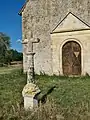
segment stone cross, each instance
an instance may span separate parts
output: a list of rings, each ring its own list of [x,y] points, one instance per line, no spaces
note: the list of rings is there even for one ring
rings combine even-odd
[[[36,108],[38,107],[38,99],[34,96],[40,93],[41,92],[38,86],[36,85],[35,84],[34,66],[34,57],[35,53],[33,51],[33,44],[36,43],[37,43],[41,40],[37,38],[38,39],[36,39],[32,37],[31,36],[31,40],[30,41],[26,39],[23,41],[23,45],[24,43],[27,48],[26,52],[28,57],[28,64],[27,79],[27,83],[23,89],[22,94],[24,98],[24,106],[25,110],[31,110],[29,109],[33,110],[31,109]]]
[[[38,38],[31,38],[30,42],[29,40],[28,43],[28,53],[27,51],[28,59],[28,65],[27,78],[27,83],[35,83],[35,79],[34,68],[34,57],[35,53],[33,51],[33,44],[36,43],[37,43],[41,40]]]

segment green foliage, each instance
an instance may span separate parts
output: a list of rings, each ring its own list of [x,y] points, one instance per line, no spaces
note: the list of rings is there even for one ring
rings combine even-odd
[[[7,52],[10,48],[10,37],[5,34],[0,32],[0,62],[1,64],[5,63],[5,57],[7,53]]]
[[[5,55],[4,63],[6,64],[10,64],[12,60],[12,54],[10,50],[6,50]]]
[[[11,49],[10,51],[12,55],[12,61],[22,61],[23,59],[23,54],[15,50]]]
[[[10,41],[10,37],[5,34],[1,32],[0,33],[0,67],[1,67],[5,64],[10,64],[12,60],[13,61],[22,61],[23,57],[22,53],[19,52],[15,50],[11,49],[10,48],[10,44],[11,46]]]
[[[1,32],[0,33],[0,49],[4,47],[4,49],[9,49],[10,47],[10,37],[5,34]]]

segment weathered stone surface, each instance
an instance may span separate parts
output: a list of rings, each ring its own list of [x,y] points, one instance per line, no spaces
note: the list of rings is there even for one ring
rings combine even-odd
[[[39,89],[37,85],[36,87],[36,85],[32,83],[27,83],[29,84],[26,84],[22,92],[22,94],[24,98],[24,106],[25,110],[32,109],[36,107],[38,107],[38,101],[35,97],[35,94],[36,96],[39,92],[40,94],[40,89]]]
[[[29,84],[26,84],[22,92],[23,97],[26,96],[33,96],[33,97],[40,92],[40,90],[37,85],[36,85],[32,83],[27,83]]]
[[[61,59],[62,59],[61,57],[59,61],[59,56],[61,56],[62,49],[60,52],[59,48],[60,46],[65,40],[75,38],[76,41],[82,44],[82,74],[83,76],[86,72],[90,74],[90,70],[89,59],[90,57],[89,52],[90,46],[89,48],[90,42],[89,31],[85,31],[81,32],[80,31],[67,33],[63,33],[55,35],[56,34],[52,35],[50,34],[55,27],[59,24],[59,22],[63,20],[66,15],[70,12],[72,13],[79,18],[85,23],[89,26],[90,24],[90,1],[88,0],[29,0],[27,3],[25,8],[23,12],[22,13],[22,22],[23,40],[26,39],[30,40],[33,32],[33,37],[40,38],[40,43],[34,45],[34,52],[36,53],[35,58],[35,72],[39,74],[41,72],[51,75],[54,74],[63,74],[62,71],[62,65]],[[27,51],[27,44],[24,44],[23,47],[23,59],[24,71],[27,71],[28,61],[26,53]],[[68,25],[68,23],[65,29],[67,29],[67,27],[71,25],[70,24]],[[81,29],[79,25],[82,25],[80,24],[79,23],[78,28]]]
[[[32,96],[24,96],[24,106],[25,110],[31,110],[36,108],[37,106],[38,108],[38,100],[33,98]]]

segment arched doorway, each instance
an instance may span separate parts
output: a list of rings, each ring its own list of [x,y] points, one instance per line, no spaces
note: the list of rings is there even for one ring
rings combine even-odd
[[[62,64],[63,74],[66,75],[81,75],[81,48],[79,44],[77,42],[73,41],[68,41],[70,42],[67,42],[63,45],[62,50]]]

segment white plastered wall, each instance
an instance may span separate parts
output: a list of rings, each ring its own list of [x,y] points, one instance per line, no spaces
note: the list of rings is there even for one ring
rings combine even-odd
[[[90,30],[84,30],[82,31],[77,31],[69,32],[59,33],[55,33],[51,34],[52,44],[52,62],[53,70],[53,74],[60,75],[58,74],[63,75],[62,66],[62,47],[66,42],[71,41],[76,41],[81,47],[81,75],[85,75],[86,73],[90,74]]]

